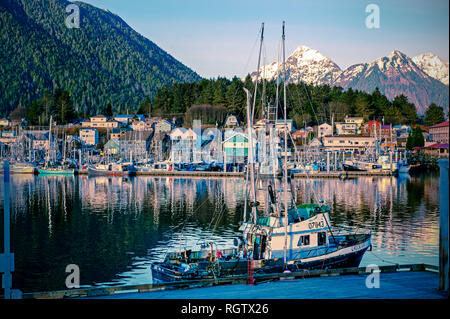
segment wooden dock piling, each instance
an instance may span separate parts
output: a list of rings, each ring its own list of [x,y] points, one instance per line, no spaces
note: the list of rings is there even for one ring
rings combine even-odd
[[[449,159],[439,159],[440,175],[440,189],[439,193],[440,217],[439,248],[439,290],[440,290],[448,294],[449,284],[449,239],[448,235],[449,223],[449,202],[448,198],[449,190],[448,184],[449,170]]]

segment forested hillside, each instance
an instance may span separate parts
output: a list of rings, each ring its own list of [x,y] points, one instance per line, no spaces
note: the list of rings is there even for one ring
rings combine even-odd
[[[201,77],[178,61],[156,45],[133,30],[117,15],[81,2],[75,2],[80,10],[80,28],[68,28],[65,23],[67,16],[66,7],[72,3],[64,0],[41,1],[27,0],[1,0],[0,5],[0,93],[0,115],[6,116],[17,106],[29,107],[31,101],[43,97],[45,89],[53,93],[57,88],[70,92],[74,108],[81,115],[96,114],[110,102],[114,111],[123,112],[127,109],[134,110],[146,96],[153,97],[159,88],[179,82],[199,81]]]

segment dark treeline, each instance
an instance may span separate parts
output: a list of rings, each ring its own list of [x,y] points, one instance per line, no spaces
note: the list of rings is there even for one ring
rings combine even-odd
[[[408,101],[407,97],[403,95],[398,96],[392,101],[388,100],[377,88],[371,93],[351,89],[345,90],[340,87],[331,87],[327,85],[319,86],[314,86],[303,83],[295,84],[291,83],[287,85],[287,106],[288,118],[293,119],[298,127],[305,125],[313,125],[331,121],[333,115],[335,121],[343,121],[346,115],[351,116],[362,116],[366,121],[374,119],[380,121],[384,118],[386,124],[392,123],[394,125],[423,123],[422,119],[418,116],[415,105]],[[211,105],[225,107],[230,114],[234,114],[244,119],[245,115],[246,96],[243,87],[248,88],[253,95],[256,86],[248,75],[244,82],[236,77],[230,80],[225,78],[206,79],[193,83],[178,83],[171,86],[165,86],[156,93],[152,107],[152,114],[177,114],[184,113],[193,105]],[[265,117],[262,105],[274,104],[276,99],[276,80],[264,83],[264,101],[262,100],[263,82],[258,83],[256,101],[256,120]],[[278,118],[283,118],[283,92],[281,83],[279,90]]]
[[[296,127],[319,124],[325,122],[331,122],[332,116],[335,122],[344,121],[345,116],[362,116],[366,121],[374,119],[392,125],[405,124],[409,125],[422,124],[429,126],[445,121],[445,116],[443,108],[433,103],[429,106],[424,118],[418,116],[415,106],[403,95],[395,97],[393,101],[388,100],[377,88],[371,93],[350,89],[345,90],[341,87],[319,86],[308,85],[302,82],[298,84],[291,83],[287,85],[287,106],[288,118],[294,120]],[[236,77],[230,80],[226,78],[209,79],[203,79],[198,82],[184,83],[177,83],[170,86],[165,86],[158,90],[152,102],[148,96],[140,104],[129,110],[129,114],[135,113],[169,118],[176,117],[184,120],[185,125],[192,125],[193,119],[201,119],[203,124],[223,124],[227,114],[234,114],[245,120],[246,97],[244,87],[254,94],[255,84],[248,75],[244,82]],[[16,108],[10,115],[11,118],[26,118],[29,123],[35,125],[47,125],[51,115],[59,123],[64,124],[70,122],[74,119],[86,117],[85,114],[76,114],[70,92],[58,89],[53,92],[45,91],[40,99],[32,101],[29,106]],[[276,81],[272,80],[265,83],[259,82],[257,89],[255,118],[260,119],[266,117],[262,105],[275,104],[277,87]],[[99,105],[97,114],[113,116],[114,105],[109,104]],[[278,118],[283,119],[283,88],[282,83],[279,88]]]

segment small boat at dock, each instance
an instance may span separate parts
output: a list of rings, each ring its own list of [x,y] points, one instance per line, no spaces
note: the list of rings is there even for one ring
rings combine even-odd
[[[99,164],[95,166],[91,167],[88,167],[88,175],[99,175],[120,176],[127,176],[136,174],[136,170],[133,164],[131,163],[110,163],[108,164]]]

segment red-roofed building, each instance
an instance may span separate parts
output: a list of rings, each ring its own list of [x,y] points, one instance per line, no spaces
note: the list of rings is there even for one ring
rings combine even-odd
[[[440,123],[429,127],[429,132],[431,136],[431,140],[436,143],[444,144],[448,144],[449,142],[449,121],[445,121],[447,122]]]
[[[434,157],[448,157],[449,155],[449,144],[447,143],[437,143],[425,147],[423,148],[425,153],[430,155]]]
[[[375,120],[368,121],[370,122],[365,123],[362,129],[362,134],[366,136],[370,136],[374,137],[375,135],[376,134],[379,138],[381,126],[381,123]]]

